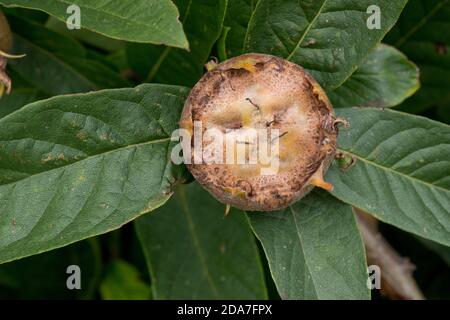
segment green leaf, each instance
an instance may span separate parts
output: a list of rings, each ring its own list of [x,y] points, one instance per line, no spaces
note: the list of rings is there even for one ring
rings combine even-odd
[[[352,209],[349,205],[343,203],[324,192],[313,191],[310,195],[286,209],[281,211],[264,213],[257,212],[249,214],[251,224],[255,233],[261,242],[267,257],[274,282],[282,299],[369,299],[370,295],[367,285],[367,276],[365,254],[363,245]]]
[[[140,279],[138,270],[132,265],[125,261],[117,260],[112,262],[107,266],[105,278],[103,280],[100,286],[100,292],[103,300],[146,300],[150,299],[150,286]]]
[[[183,31],[181,24],[178,20],[178,12],[176,8],[170,0],[74,0],[70,1],[64,0],[0,0],[0,4],[7,6],[18,7],[22,7],[44,11],[56,17],[62,21],[66,22],[72,13],[68,14],[67,11],[70,6],[74,4],[79,6],[81,17],[81,27],[88,29],[112,38],[130,41],[159,44],[163,44],[187,49],[189,46]]]
[[[450,80],[450,34],[448,31],[450,28],[450,0],[415,0],[409,2],[401,16],[398,23],[387,36],[386,41],[400,49],[404,53],[419,66],[421,73],[421,81],[422,87],[420,91],[401,105],[401,109],[405,111],[418,113],[438,103],[450,103],[450,92],[447,87]]]
[[[25,78],[34,86],[48,95],[54,95],[79,92],[84,92],[93,90],[95,86],[91,81],[72,67],[63,61],[57,56],[44,48],[37,46],[28,40],[16,34],[14,37],[14,51],[24,53],[28,56],[19,60],[9,61],[9,66],[20,75]]]
[[[327,93],[334,107],[391,107],[397,105],[416,92],[419,87],[419,69],[400,52],[394,48],[386,45],[378,45],[369,55],[365,61],[360,66],[339,88]]]
[[[36,88],[49,95],[83,92],[102,88],[121,87],[130,86],[127,82],[120,78],[119,74],[96,61],[87,58],[86,50],[76,41],[44,27],[40,24],[24,20],[13,15],[9,15],[8,18],[15,33],[14,38],[14,52],[25,53],[26,57],[8,62],[11,69],[24,78]]]
[[[325,178],[334,185],[333,194],[343,201],[370,213],[380,220],[421,236],[450,246],[450,126],[424,118],[387,109],[383,110],[370,108],[345,108],[337,110],[338,116],[345,118],[350,122],[350,130],[339,133],[338,146],[339,150],[355,158],[355,164],[346,170],[341,170],[335,162]]]
[[[93,93],[63,96],[33,103],[0,120],[0,263],[5,262],[60,247],[79,240],[110,231],[163,204],[171,196],[171,186],[183,178],[184,168],[173,166],[169,158],[172,143],[169,136],[175,130],[188,90],[181,87],[157,85],[142,85],[132,89],[105,90]]]
[[[72,30],[68,29],[66,23],[63,22],[51,16],[45,24],[47,28],[63,34],[69,37],[73,37],[81,42],[85,43],[92,47],[108,52],[113,52],[121,49],[125,47],[126,42],[110,38],[94,32],[87,29],[76,29]]]
[[[403,54],[386,45],[379,45],[374,48],[355,72],[340,86],[334,90],[328,90],[328,94],[335,107],[367,106],[390,107],[398,104],[411,95],[419,88],[418,71],[414,64],[408,60]],[[230,57],[240,55],[243,51],[243,46],[249,21],[255,10],[258,0],[230,0],[224,24],[228,28],[221,41],[225,42],[222,49],[222,56]]]
[[[217,42],[216,46],[218,58],[219,61],[224,61],[228,59],[228,56],[226,52],[226,41],[230,28],[226,26],[224,26],[222,30],[222,33],[220,37]]]
[[[27,258],[22,260],[0,265],[0,298],[5,299],[78,299],[93,299],[99,284],[102,268],[100,245],[97,238],[92,238],[51,252]],[[80,267],[81,275],[81,290],[69,290],[67,287],[67,279],[71,275],[67,273],[67,268],[71,265],[76,265]]]
[[[128,44],[127,49],[128,60],[132,68],[147,82],[168,83],[187,86],[193,86],[199,79],[203,73],[204,65],[208,59],[214,44],[221,34],[227,4],[227,0],[195,0],[183,1],[176,1],[182,15],[183,26],[190,44],[190,52],[183,50],[167,47],[132,44]]]
[[[93,60],[88,58],[80,58],[69,55],[65,55],[60,57],[72,67],[76,69],[80,73],[89,79],[89,80],[93,85],[94,89],[108,89],[125,87],[129,87],[132,85],[123,79],[121,77],[118,71],[112,69],[112,66],[106,66],[106,64],[102,62]]]
[[[136,221],[137,230],[147,261],[152,280],[153,297],[157,299],[263,299],[267,298],[261,265],[258,255],[256,244],[244,213],[239,211],[233,211],[224,219],[224,212],[225,206],[219,203],[198,184],[194,183],[187,186],[180,186],[167,204],[154,213],[144,216]]]
[[[227,12],[224,23],[229,29],[225,38],[225,51],[228,58],[234,57],[243,53],[243,46],[245,37],[250,19],[251,16],[255,9],[256,5],[259,0],[229,0]]]
[[[386,0],[340,0],[336,1],[322,0],[313,1],[305,0],[259,0],[251,18],[244,43],[245,52],[256,52],[272,54],[286,58],[304,67],[317,79],[322,86],[328,89],[334,89],[338,87],[353,73],[375,46],[395,23],[407,1],[403,0],[396,1]],[[381,28],[369,30],[367,26],[367,21],[371,14],[366,11],[370,5],[378,5],[381,11]]]

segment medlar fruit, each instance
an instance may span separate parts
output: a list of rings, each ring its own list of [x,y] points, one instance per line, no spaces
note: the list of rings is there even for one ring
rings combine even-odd
[[[330,191],[333,186],[322,179],[334,157],[338,132],[336,119],[331,105],[323,89],[303,68],[293,63],[275,56],[259,54],[246,54],[209,67],[209,70],[193,88],[185,104],[180,121],[180,128],[188,132],[182,143],[182,148],[188,168],[197,181],[221,202],[243,210],[258,211],[271,211],[284,208],[306,195],[315,185]],[[260,156],[269,147],[270,155],[264,158]],[[252,156],[257,155],[256,161],[250,161]],[[262,139],[261,132],[266,133],[266,139]]]

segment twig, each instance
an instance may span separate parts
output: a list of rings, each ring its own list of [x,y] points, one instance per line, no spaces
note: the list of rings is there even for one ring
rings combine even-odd
[[[406,258],[399,255],[395,250],[387,241],[378,230],[378,221],[374,218],[361,210],[355,208],[358,224],[366,249],[367,259],[369,264],[378,265],[381,270],[381,287],[382,293],[392,299],[413,300],[424,300],[425,298],[412,275],[415,266]]]

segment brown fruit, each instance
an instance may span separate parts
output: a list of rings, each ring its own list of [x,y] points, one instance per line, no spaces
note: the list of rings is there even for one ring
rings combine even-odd
[[[9,52],[11,48],[12,44],[12,35],[9,24],[7,20],[2,11],[0,11],[0,50],[4,52]]]
[[[179,126],[189,132],[189,142],[183,146],[183,152],[190,145],[194,150],[190,156],[192,163],[187,165],[189,169],[198,182],[219,200],[224,203],[244,210],[261,211],[270,211],[284,208],[306,195],[315,186],[330,190],[333,186],[323,181],[323,175],[328,168],[335,154],[338,131],[336,125],[340,120],[336,120],[332,107],[324,91],[314,79],[299,66],[286,60],[274,56],[259,54],[247,54],[226,61],[214,67],[204,75],[192,90],[185,104]],[[251,150],[257,153],[263,148],[279,143],[279,151],[271,153],[272,159],[279,164],[275,169],[260,159],[250,164],[238,164],[225,142],[203,139],[201,143],[203,150],[195,150],[194,121],[201,121],[203,134],[208,129],[217,129],[226,141],[232,135],[237,136],[232,149],[244,151],[246,161],[250,158]],[[262,144],[258,140],[250,139],[239,141],[240,136],[244,137],[249,128],[264,130],[268,135],[268,145]],[[224,150],[224,160],[229,154],[234,163],[210,163],[214,156],[220,153],[222,146]],[[195,163],[194,157],[203,159],[202,163]],[[274,136],[274,129],[279,131]],[[262,174],[262,168],[267,171]]]
[[[0,97],[2,96],[3,92],[10,93],[11,87],[11,81],[7,74],[6,74],[5,70],[7,63],[7,59],[8,55],[7,53],[11,49],[12,43],[12,35],[9,24],[7,20],[2,11],[0,11]]]

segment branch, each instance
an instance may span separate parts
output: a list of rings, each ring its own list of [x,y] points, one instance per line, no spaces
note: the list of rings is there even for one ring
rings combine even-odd
[[[425,298],[412,275],[415,266],[411,263],[409,259],[399,255],[378,230],[378,220],[360,210],[355,208],[358,225],[363,238],[366,249],[367,258],[369,265],[377,265],[381,268],[382,293],[392,299],[413,300],[423,300]]]

